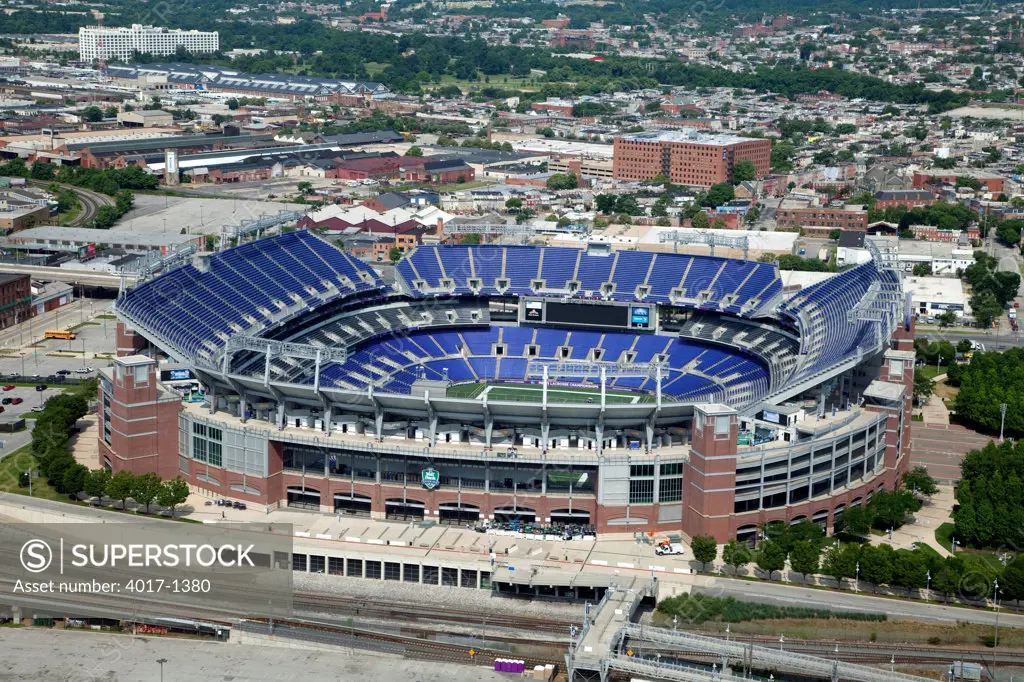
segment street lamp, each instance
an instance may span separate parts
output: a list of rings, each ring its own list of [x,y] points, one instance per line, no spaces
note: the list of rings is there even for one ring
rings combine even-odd
[[[783,650],[784,638],[784,634],[780,634],[779,643],[779,650],[781,651]]]
[[[160,678],[161,682],[163,682],[163,668],[164,664],[168,662],[168,659],[164,658],[160,658],[155,661],[160,665]]]
[[[951,538],[951,554],[955,554],[958,541],[957,541],[955,537]]]
[[[995,578],[993,588],[993,599],[996,615],[995,619],[993,648],[998,647],[998,638],[999,616],[998,591],[998,580]]]
[[[930,598],[930,583],[931,577],[930,570],[929,568],[926,572],[926,589],[927,597]]]
[[[938,375],[939,373],[939,369],[941,365],[941,360],[942,362],[943,358],[940,354],[937,358],[937,370],[936,374]]]
[[[855,591],[859,591],[859,561],[857,561],[855,569]]]
[[[1003,432],[1005,420],[1005,416],[1007,408],[1007,403],[1004,402],[1000,404],[1001,421],[1000,426],[1000,443],[1004,442],[1003,441]]]

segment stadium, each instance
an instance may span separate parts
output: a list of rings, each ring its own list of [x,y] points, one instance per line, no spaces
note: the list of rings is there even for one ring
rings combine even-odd
[[[506,245],[420,246],[383,274],[308,231],[298,230],[191,257],[126,291],[117,300],[119,358],[100,383],[101,455],[109,468],[181,476],[203,493],[260,505],[380,518],[431,519],[444,523],[514,522],[592,526],[597,532],[662,531],[750,540],[764,522],[811,520],[830,529],[847,506],[864,503],[878,490],[894,487],[909,461],[913,325],[895,262],[895,242],[868,239],[872,260],[804,288],[786,288],[774,263],[701,255],[642,251]],[[181,388],[192,381],[203,387],[182,400]]]

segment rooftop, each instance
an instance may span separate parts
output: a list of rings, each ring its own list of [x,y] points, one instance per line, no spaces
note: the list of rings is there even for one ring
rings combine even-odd
[[[622,140],[642,142],[674,142],[724,146],[746,142],[756,139],[726,134],[711,134],[695,128],[680,128],[682,129],[623,134],[616,138]]]

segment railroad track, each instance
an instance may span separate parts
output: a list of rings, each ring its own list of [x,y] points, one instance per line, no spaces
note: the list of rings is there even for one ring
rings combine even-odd
[[[503,614],[489,614],[479,611],[462,610],[445,607],[433,607],[412,603],[402,603],[368,600],[355,601],[349,598],[314,593],[296,592],[293,598],[293,606],[315,611],[389,620],[468,624],[482,624],[489,628],[498,627],[519,630],[548,632],[568,635],[573,621]]]
[[[74,192],[78,198],[82,211],[67,226],[86,226],[95,218],[100,207],[106,205],[113,205],[114,202],[112,198],[102,194],[76,186],[61,183],[29,180],[29,184],[46,188],[51,185],[56,185]]]
[[[524,661],[528,669],[538,665],[562,665],[560,657],[549,658],[511,654],[507,651],[490,649],[481,646],[472,648],[473,653],[464,645],[441,642],[353,627],[347,627],[304,620],[274,620],[272,625],[265,619],[247,619],[241,623],[243,628],[254,630],[250,624],[257,624],[255,630],[262,634],[323,643],[351,644],[362,641],[376,649],[418,658],[426,658],[461,663],[493,663],[494,659],[512,657]]]
[[[1000,650],[977,647],[963,647],[959,648],[897,644],[846,643],[830,641],[802,640],[788,640],[784,642],[784,651],[830,659],[837,658],[841,661],[861,664],[928,665],[947,664],[957,661],[977,662],[989,665],[1024,666],[1024,651],[1014,650]],[[639,653],[669,657],[674,656],[688,660],[697,660],[710,663],[715,662],[722,657],[705,652],[693,651],[684,652],[676,648],[650,645],[634,640],[629,645]],[[778,639],[763,637],[731,637],[732,641],[747,643],[769,648],[778,648]]]

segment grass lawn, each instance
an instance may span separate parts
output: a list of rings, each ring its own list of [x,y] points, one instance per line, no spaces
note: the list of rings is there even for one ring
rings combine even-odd
[[[61,225],[68,225],[74,222],[80,214],[82,210],[81,205],[76,203],[74,207],[60,214],[59,221]]]
[[[729,624],[731,635],[754,635],[769,636],[777,640],[780,634],[784,634],[786,639],[819,640],[850,642],[906,643],[920,645],[933,644],[937,646],[980,646],[992,633],[992,627],[988,625],[961,623],[951,625],[923,622],[913,622],[912,626],[908,626],[910,621],[892,618],[885,622],[869,622],[839,619],[828,620],[804,619],[786,619],[751,621]],[[1024,629],[1005,628],[1000,627],[1000,647],[1024,647]],[[710,622],[688,627],[698,633],[709,632],[724,636],[726,624],[722,622]],[[658,622],[663,615],[656,612],[651,618],[655,623],[672,627],[671,618]]]
[[[964,547],[958,544],[956,554],[969,564],[976,566],[981,570],[998,573],[1002,571],[1003,567],[997,550],[981,549],[970,547]],[[955,532],[955,526],[951,521],[940,525],[935,532],[935,539],[944,547],[949,549]]]
[[[447,397],[464,398],[476,398],[489,388],[487,395],[488,400],[527,402],[541,402],[543,387],[538,385],[467,383],[453,386],[448,389]],[[548,400],[553,403],[585,403],[589,401],[600,403],[600,390],[596,389],[553,386],[548,388]],[[653,401],[653,397],[649,395],[617,390],[607,390],[606,401],[611,404],[648,403]]]
[[[25,446],[5,456],[0,462],[0,491],[28,496],[29,492],[29,487],[22,488],[18,487],[18,477],[21,472],[32,470],[38,470],[38,462],[30,453],[29,446]],[[39,477],[32,480],[32,496],[39,498],[65,502],[68,501],[68,496],[59,492],[48,483],[45,478]]]
[[[940,372],[936,370],[936,365],[924,365],[926,366],[914,368],[916,375],[925,377],[933,381]],[[940,373],[945,373],[945,367],[943,367]]]
[[[117,319],[115,315],[109,314],[101,314],[96,316],[96,319],[109,320],[113,320]]]
[[[364,66],[367,72],[368,76],[372,78],[378,75],[383,72],[388,65],[387,63],[370,62],[366,62]]]
[[[454,84],[464,91],[491,86],[498,86],[511,89],[530,91],[539,89],[543,83],[530,83],[530,78],[517,77],[510,74],[490,75],[488,81],[459,79],[447,74],[442,76],[441,83],[431,83],[422,85],[424,89],[428,90]],[[366,70],[370,71],[368,63]]]

